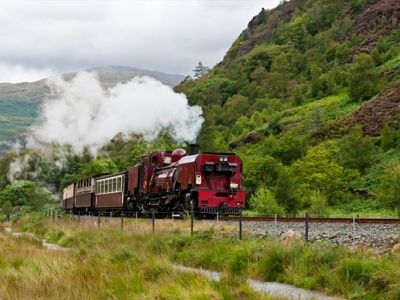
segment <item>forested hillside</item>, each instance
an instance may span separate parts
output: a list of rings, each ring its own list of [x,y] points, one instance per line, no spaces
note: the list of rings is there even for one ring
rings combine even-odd
[[[175,89],[185,93],[192,104],[200,105],[204,111],[205,119],[199,141],[203,149],[219,151],[235,151],[243,157],[245,167],[245,184],[248,191],[253,194],[252,205],[260,211],[267,213],[294,213],[304,209],[318,215],[338,210],[350,213],[384,209],[400,208],[400,137],[399,133],[400,75],[400,3],[395,0],[354,0],[350,1],[308,0],[294,0],[283,2],[273,10],[263,10],[251,20],[247,27],[234,42],[222,61],[207,74],[196,80],[188,78]]]

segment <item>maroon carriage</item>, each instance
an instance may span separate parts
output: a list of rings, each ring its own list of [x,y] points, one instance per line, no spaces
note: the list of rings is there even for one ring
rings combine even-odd
[[[74,208],[75,198],[75,184],[72,184],[63,189],[63,208],[66,210],[71,210]]]
[[[75,183],[75,201],[74,208],[78,210],[84,210],[89,211],[93,205],[94,197],[95,196],[94,192],[94,188],[95,178],[92,177],[90,178],[81,179]]]
[[[94,208],[99,209],[123,209],[125,206],[125,193],[126,181],[127,172],[121,172],[121,173],[106,175],[96,178],[96,184],[95,195]]]

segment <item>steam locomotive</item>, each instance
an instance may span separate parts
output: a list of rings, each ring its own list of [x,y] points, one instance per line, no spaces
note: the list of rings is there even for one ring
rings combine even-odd
[[[192,209],[197,213],[206,213],[237,214],[245,207],[245,192],[242,185],[242,161],[237,155],[230,153],[199,153],[199,145],[191,144],[189,156],[185,149],[177,149],[173,151],[161,151],[142,156],[140,163],[126,171],[114,174],[100,175],[80,180],[66,187],[63,191],[63,208],[67,211],[77,212],[108,211],[140,212],[144,213],[155,212],[184,212]]]

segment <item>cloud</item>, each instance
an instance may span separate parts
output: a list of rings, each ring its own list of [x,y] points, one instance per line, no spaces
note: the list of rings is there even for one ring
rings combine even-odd
[[[12,65],[0,63],[0,82],[16,83],[21,82],[31,82],[52,76],[53,76],[57,73],[53,70],[49,69],[37,69],[21,65]]]
[[[133,133],[143,134],[147,139],[152,139],[164,128],[168,129],[174,139],[181,141],[194,141],[199,133],[203,121],[201,108],[197,106],[190,107],[185,95],[176,93],[169,87],[150,77],[136,77],[125,84],[120,84],[108,90],[103,89],[94,73],[80,72],[70,81],[66,81],[61,78],[53,78],[47,82],[54,96],[44,103],[41,114],[41,124],[30,129],[31,135],[28,141],[28,147],[49,143],[61,145],[72,145],[73,152],[80,153],[87,147],[94,155],[99,148],[107,143],[119,133],[126,135]]]
[[[277,5],[279,0],[230,1],[223,0],[219,1],[41,1],[14,1],[0,3],[0,52],[1,62],[10,65],[23,65],[38,69],[74,70],[78,68],[106,65],[125,65],[174,73],[189,74],[199,60],[210,66],[221,60],[224,54],[234,40],[246,26],[252,17],[260,11],[262,7],[269,8]]]

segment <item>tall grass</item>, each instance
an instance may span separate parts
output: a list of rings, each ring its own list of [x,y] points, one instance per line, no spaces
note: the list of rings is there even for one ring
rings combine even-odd
[[[193,299],[270,299],[252,291],[245,285],[235,285],[229,282],[214,283],[199,275],[175,271],[171,262],[172,250],[184,234],[180,233],[170,234],[168,240],[165,233],[136,233],[132,231],[121,231],[118,226],[105,226],[99,230],[92,224],[78,224],[64,220],[53,223],[41,218],[25,218],[13,225],[15,231],[30,231],[59,244],[72,249],[71,251],[56,251],[48,250],[35,240],[28,237],[14,238],[0,231],[0,299]],[[214,239],[209,232],[199,237],[204,241]]]
[[[26,238],[16,241],[2,234],[7,243],[0,243],[0,270],[6,272],[0,272],[0,294],[18,298],[25,295],[22,286],[28,286],[32,291],[33,298],[51,298],[60,297],[68,299],[84,298],[93,299],[152,299],[156,298],[167,299],[263,299],[243,284],[245,278],[249,277],[269,281],[278,281],[352,299],[399,299],[400,291],[400,258],[390,253],[378,256],[367,250],[356,252],[349,252],[343,247],[324,242],[309,244],[298,242],[285,247],[277,240],[248,238],[240,242],[236,236],[219,234],[213,229],[197,232],[193,235],[178,226],[173,230],[160,230],[152,235],[146,224],[137,225],[145,231],[135,230],[120,230],[118,224],[104,224],[99,231],[96,224],[59,221],[54,224],[46,220],[21,218],[14,226],[37,233],[58,243],[74,250],[65,254],[42,249],[37,243]],[[194,274],[184,274],[174,270],[170,264],[179,264],[224,272],[223,282],[216,284]]]

